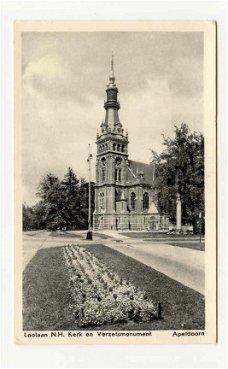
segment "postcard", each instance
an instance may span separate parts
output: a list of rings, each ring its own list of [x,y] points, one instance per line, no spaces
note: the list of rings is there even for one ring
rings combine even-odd
[[[216,343],[216,23],[212,21],[128,21],[16,21],[14,27],[14,115],[15,231],[14,246],[15,308],[15,343],[20,344],[193,344]]]

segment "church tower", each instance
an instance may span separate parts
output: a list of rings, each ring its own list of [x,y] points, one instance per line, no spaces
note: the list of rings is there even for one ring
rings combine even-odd
[[[160,216],[153,201],[154,187],[154,180],[155,174],[153,165],[128,159],[128,134],[124,130],[119,118],[119,113],[120,105],[117,97],[118,93],[118,89],[115,83],[114,66],[114,59],[112,54],[110,75],[106,90],[106,99],[104,103],[105,113],[105,119],[101,123],[99,132],[97,134],[96,178],[95,189],[95,208],[93,216],[93,226],[94,230],[118,230],[122,231],[129,230],[139,231],[137,230],[167,231],[169,220],[165,215]]]
[[[96,176],[95,195],[95,208],[93,221],[94,229],[114,229],[118,228],[118,222],[120,222],[120,218],[117,218],[117,213],[128,214],[125,185],[127,181],[128,151],[128,134],[124,130],[119,118],[118,112],[121,107],[117,98],[118,93],[118,89],[115,83],[114,66],[114,58],[112,53],[111,64],[111,69],[108,84],[106,90],[106,100],[103,105],[106,111],[105,115],[105,119],[100,126],[100,130],[97,134],[97,142]]]

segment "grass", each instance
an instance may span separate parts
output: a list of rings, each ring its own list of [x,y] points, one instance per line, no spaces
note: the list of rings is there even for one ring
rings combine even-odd
[[[129,232],[121,233],[121,234],[131,238],[143,238],[158,239],[162,238],[166,239],[199,239],[199,235],[193,235],[175,234],[160,233],[148,232],[136,232],[132,231],[134,232]]]
[[[93,235],[102,239],[112,239],[112,237],[101,233],[93,232]]]
[[[109,248],[99,244],[90,244],[84,247],[107,265],[111,269],[121,277],[129,280],[139,288],[147,293],[149,298],[155,303],[162,302],[163,319],[145,323],[116,324],[96,328],[99,330],[103,329],[108,330],[143,330],[204,329],[204,299],[202,295],[189,288],[186,287],[164,275],[133,259]],[[77,330],[77,327],[69,307],[70,292],[68,287],[69,283],[68,276],[68,271],[63,259],[62,247],[43,249],[39,250],[26,267],[23,274],[23,330]]]
[[[82,235],[77,234],[64,231],[52,231],[50,234],[51,237],[62,237],[77,238],[82,238]]]
[[[166,240],[161,240],[157,239],[153,241],[153,243],[157,243],[159,246],[159,243],[164,243],[171,246],[175,246],[183,248],[187,248],[195,250],[205,251],[205,242],[201,242],[201,243],[194,240],[173,240],[168,239]],[[151,242],[151,240],[149,239],[144,239],[143,241],[147,242]]]
[[[186,241],[183,243],[182,244],[179,240],[179,242],[175,242],[171,241],[173,242],[168,241],[167,244],[172,245],[170,246],[175,246],[184,248],[188,248],[196,250],[205,251],[205,243],[203,242],[199,243],[201,242],[186,242]]]
[[[69,302],[68,277],[66,266],[63,262],[63,255],[61,251],[61,247],[58,248],[40,249],[26,267],[23,274],[23,330],[53,330],[74,329],[75,324],[71,313],[68,307]]]

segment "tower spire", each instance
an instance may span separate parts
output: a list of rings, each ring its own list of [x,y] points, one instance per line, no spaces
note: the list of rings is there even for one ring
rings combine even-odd
[[[112,49],[111,60],[111,69],[109,79],[109,86],[114,85],[115,81],[114,68],[114,53]]]
[[[120,122],[118,114],[118,110],[120,109],[120,105],[118,99],[117,100],[118,89],[115,83],[114,66],[114,54],[112,50],[111,61],[111,66],[109,78],[109,82],[106,89],[107,98],[105,102],[104,103],[104,107],[106,111],[105,120],[105,121],[102,127],[104,133],[106,129],[109,132],[111,132],[118,131],[120,135],[122,131],[122,125]]]

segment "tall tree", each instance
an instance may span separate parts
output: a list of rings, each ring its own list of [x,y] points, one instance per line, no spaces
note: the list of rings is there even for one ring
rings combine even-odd
[[[79,193],[81,201],[80,206],[80,220],[81,226],[83,229],[87,229],[88,223],[88,218],[89,198],[89,183],[85,181],[86,180],[82,178],[81,180],[81,184]],[[91,214],[93,214],[95,205],[94,206],[95,192],[95,186],[94,182],[91,182]],[[92,218],[91,216],[91,220],[92,222]]]
[[[183,224],[192,224],[195,232],[197,231],[199,220],[199,212],[204,216],[204,138],[201,133],[191,132],[189,128],[186,124],[182,123],[180,127],[175,126],[175,135],[173,139],[163,136],[163,144],[165,148],[160,155],[153,151],[153,162],[156,168],[155,189],[158,206],[160,212],[169,214],[171,221],[176,221],[176,197],[178,192],[180,194],[182,203],[182,220]]]
[[[61,183],[57,177],[51,173],[49,173],[43,177],[41,181],[39,186],[37,195],[42,198],[45,210],[45,218],[47,227],[53,229],[61,228],[66,225],[68,217],[68,213],[67,213],[65,204],[67,204],[65,200],[66,196],[62,188]]]
[[[80,191],[79,185],[79,181],[77,177],[72,168],[69,167],[67,172],[64,177],[63,181],[61,183],[61,188],[65,196],[65,209],[68,215],[66,221],[67,219],[68,228],[73,229],[71,228],[76,228],[80,227],[80,217],[79,215],[81,207],[81,200],[79,191]]]
[[[53,196],[55,196],[55,193],[59,191],[60,182],[58,178],[54,174],[50,173],[49,173],[45,176],[43,176],[39,185],[38,188],[37,196],[41,198],[45,202],[52,201]]]
[[[23,225],[23,230],[25,231],[30,230],[35,228],[34,215],[33,209],[25,204],[24,202],[22,207]]]
[[[87,229],[88,223],[88,204],[89,184],[83,179],[79,180],[70,166],[61,182],[54,174],[49,173],[45,176],[43,176],[39,185],[37,196],[42,199],[33,207],[29,207],[23,204],[23,230],[36,229],[43,229],[48,228],[53,230],[58,228],[77,229]],[[94,183],[91,183],[91,214],[94,210]]]
[[[35,229],[45,229],[47,224],[46,219],[46,209],[45,205],[43,201],[40,201],[32,207],[33,212],[34,216]]]

